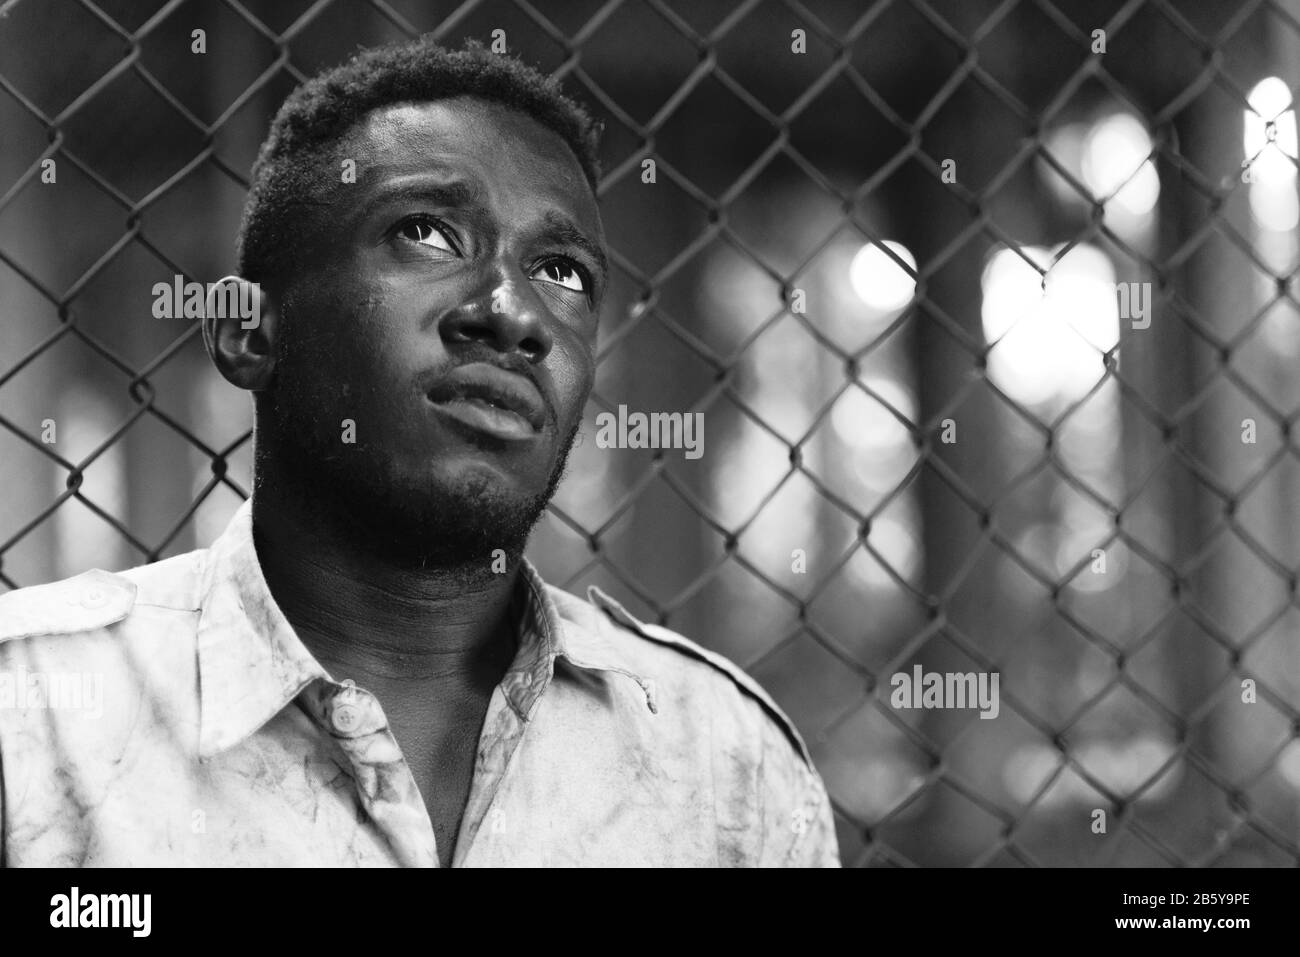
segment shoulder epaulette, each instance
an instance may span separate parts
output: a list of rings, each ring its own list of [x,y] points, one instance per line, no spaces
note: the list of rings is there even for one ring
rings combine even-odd
[[[809,767],[814,767],[810,753],[793,723],[762,687],[740,667],[723,656],[701,646],[687,638],[661,626],[644,623],[633,616],[617,600],[592,585],[588,590],[588,599],[613,620],[648,640],[669,647],[713,667],[731,679],[742,692],[755,699],[784,732]]]
[[[0,596],[0,641],[50,634],[70,633],[98,629],[119,621],[127,615],[134,604],[137,586],[127,578],[105,571],[96,569],[62,581],[17,589]]]

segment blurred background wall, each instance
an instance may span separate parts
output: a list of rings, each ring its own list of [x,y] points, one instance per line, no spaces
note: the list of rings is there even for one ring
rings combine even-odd
[[[450,45],[502,31],[507,50],[559,77],[605,124],[601,197],[616,270],[602,325],[599,379],[568,477],[529,550],[549,580],[580,593],[590,584],[740,662],[770,690],[803,731],[833,798],[844,862],[861,865],[1275,865],[1300,863],[1299,473],[1292,431],[1300,407],[1295,90],[1300,7],[1294,0],[1241,5],[1145,0],[880,0],[876,2],[429,2],[425,0],[0,0],[0,583],[12,589],[99,568],[120,569],[207,545],[250,489],[251,403],[210,369],[194,320],[153,318],[153,285],[178,275],[205,283],[233,270],[235,233],[252,160],[272,113],[300,79],[365,47],[431,32]],[[891,708],[891,675],[924,670],[1001,673],[1000,715]],[[705,453],[597,448],[594,416],[622,405],[634,411],[704,412]]]

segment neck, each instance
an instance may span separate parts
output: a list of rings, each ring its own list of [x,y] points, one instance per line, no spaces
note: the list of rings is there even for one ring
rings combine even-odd
[[[275,494],[268,485],[259,485],[253,504],[254,539],[260,563],[270,591],[296,633],[321,664],[336,677],[352,677],[359,684],[461,682],[496,684],[514,654],[516,639],[513,602],[519,573],[516,561],[506,574],[483,574],[455,568],[417,568],[356,546],[341,523],[322,521],[320,513],[310,514],[297,496]]]

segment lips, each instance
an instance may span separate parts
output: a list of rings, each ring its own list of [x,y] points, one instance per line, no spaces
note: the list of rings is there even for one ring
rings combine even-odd
[[[474,363],[458,367],[442,378],[426,393],[429,400],[443,413],[475,429],[506,439],[528,438],[540,432],[546,422],[546,407],[541,395],[533,383],[521,374],[509,372],[485,363]]]

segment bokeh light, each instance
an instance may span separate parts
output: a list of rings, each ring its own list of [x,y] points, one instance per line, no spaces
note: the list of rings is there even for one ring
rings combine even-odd
[[[1250,185],[1249,195],[1252,214],[1259,225],[1265,229],[1282,232],[1294,229],[1300,221],[1300,202],[1296,190],[1297,128],[1291,93],[1284,81],[1277,77],[1269,77],[1256,84],[1248,98],[1250,109],[1244,111],[1243,141],[1245,174]]]
[[[852,287],[861,300],[875,311],[885,313],[897,311],[907,304],[914,294],[916,285],[915,276],[906,271],[877,244],[869,242],[859,250],[851,262],[849,276]],[[916,260],[906,247],[894,241],[884,240],[883,244],[915,272]]]
[[[1119,343],[1119,322],[1113,266],[1106,255],[1094,247],[1080,243],[1053,266],[1054,251],[1026,245],[1018,252],[1003,247],[990,256],[981,281],[983,295],[981,314],[986,340],[993,345],[989,357],[989,373],[994,382],[1014,399],[1032,406],[1058,399],[1078,400],[1094,387],[1104,372],[1103,354]],[[1025,257],[1047,271],[1045,278]]]
[[[1084,141],[1082,155],[1082,173],[1084,181],[1097,198],[1107,200],[1108,211],[1114,207],[1134,216],[1144,216],[1154,208],[1160,193],[1159,175],[1149,157],[1153,146],[1150,136],[1140,120],[1128,113],[1114,113],[1100,119],[1089,131]]]

